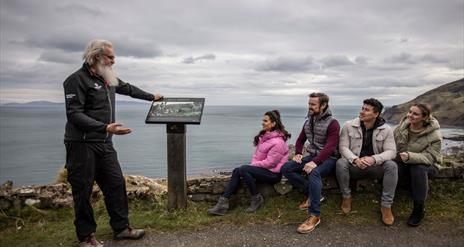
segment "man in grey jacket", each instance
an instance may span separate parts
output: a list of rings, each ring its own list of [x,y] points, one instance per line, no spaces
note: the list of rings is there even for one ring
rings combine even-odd
[[[386,124],[384,119],[379,116],[384,106],[376,99],[371,98],[364,100],[359,117],[345,123],[342,129],[340,138],[339,149],[342,156],[336,163],[336,174],[342,195],[341,211],[348,214],[351,210],[352,199],[349,184],[350,179],[357,179],[370,178],[381,179],[383,183],[383,189],[381,199],[381,210],[382,220],[384,224],[389,226],[394,223],[394,217],[391,210],[398,178],[397,164],[393,160],[396,154],[396,146],[392,129]]]

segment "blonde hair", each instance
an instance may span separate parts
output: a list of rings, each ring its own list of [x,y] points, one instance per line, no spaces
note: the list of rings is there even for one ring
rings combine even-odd
[[[101,39],[94,39],[89,42],[86,48],[82,57],[85,61],[87,63],[92,66],[96,61],[95,57],[104,53],[105,52],[105,48],[110,47],[112,47],[112,43],[110,41]]]
[[[432,110],[430,105],[429,104],[419,103],[415,103],[410,107],[414,106],[418,108],[421,112],[422,116],[426,118],[424,119],[423,123],[423,126],[425,126],[430,123],[430,122],[432,118]]]

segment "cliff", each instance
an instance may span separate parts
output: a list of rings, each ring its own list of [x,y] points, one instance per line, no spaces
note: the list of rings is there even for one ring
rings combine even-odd
[[[414,103],[428,103],[432,108],[433,116],[439,120],[441,126],[453,126],[460,127],[464,126],[464,77],[463,79],[448,83],[429,91],[407,102],[387,108],[382,115],[389,123],[398,123],[401,119],[408,111],[410,106]]]

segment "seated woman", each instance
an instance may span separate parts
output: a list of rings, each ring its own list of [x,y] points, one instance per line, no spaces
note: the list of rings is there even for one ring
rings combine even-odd
[[[406,223],[411,226],[419,226],[425,214],[425,202],[428,191],[428,173],[436,162],[441,159],[440,151],[441,151],[442,138],[438,121],[431,116],[431,110],[429,106],[424,104],[415,104],[411,106],[406,118],[405,116],[394,131],[394,135],[397,147],[398,154],[397,159],[400,184],[405,182],[410,185],[411,193],[413,198],[414,206],[411,215]]]
[[[273,110],[265,113],[262,120],[262,129],[254,139],[254,144],[256,148],[250,165],[243,165],[233,170],[231,179],[224,193],[219,199],[216,205],[207,212],[214,215],[225,215],[229,208],[229,199],[237,190],[240,184],[240,180],[243,179],[251,195],[251,203],[245,212],[253,213],[263,205],[264,201],[263,196],[258,193],[255,181],[274,184],[281,180],[280,168],[288,159],[288,154],[289,150],[286,142],[291,136],[285,129],[281,121],[279,111]]]

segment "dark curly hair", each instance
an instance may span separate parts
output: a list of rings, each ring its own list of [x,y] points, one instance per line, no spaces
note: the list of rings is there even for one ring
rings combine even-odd
[[[281,113],[277,110],[273,110],[265,113],[264,115],[268,116],[271,121],[275,123],[275,125],[272,129],[272,132],[276,130],[282,133],[285,141],[290,138],[291,138],[291,134],[287,131],[281,121],[280,114]],[[254,139],[253,143],[256,147],[259,142],[259,138],[266,133],[266,130],[262,129],[254,138]]]

